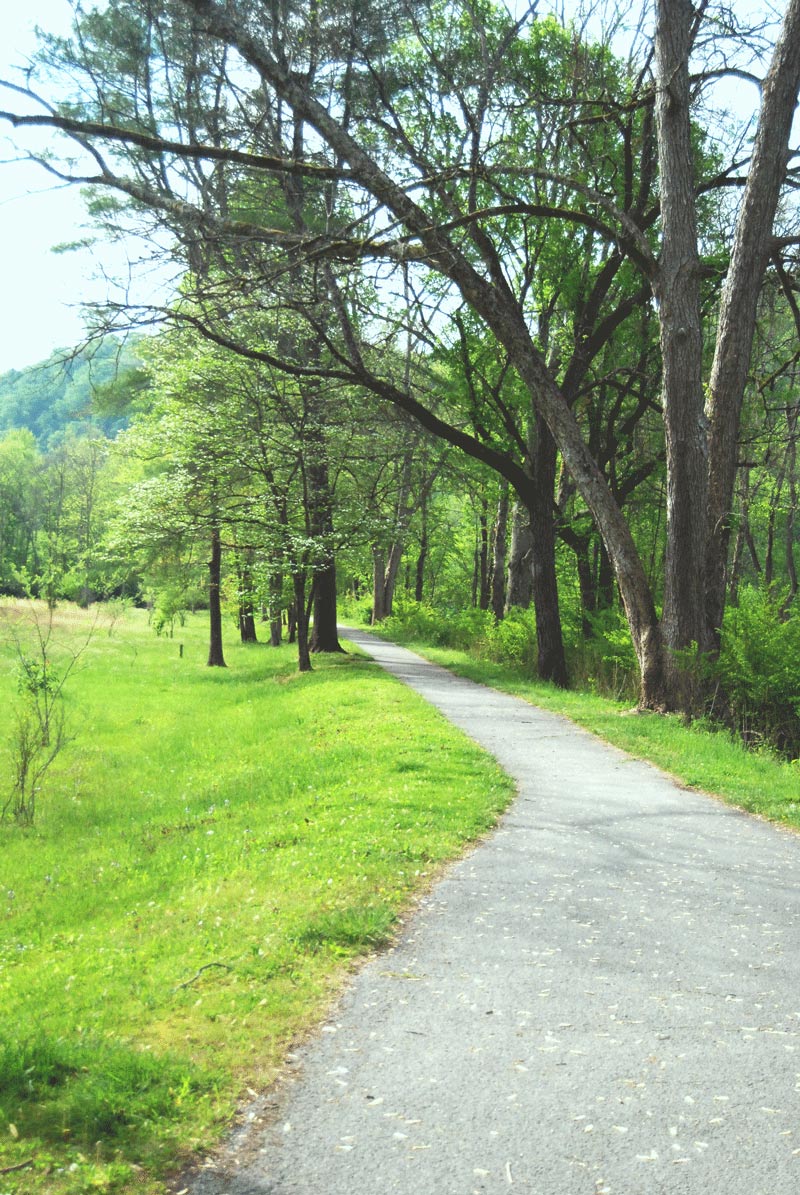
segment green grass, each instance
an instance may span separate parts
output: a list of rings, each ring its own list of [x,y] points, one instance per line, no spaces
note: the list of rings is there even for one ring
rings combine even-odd
[[[167,1174],[223,1130],[244,1090],[271,1082],[290,1042],[320,1020],[356,957],[388,941],[403,910],[439,867],[490,826],[511,797],[511,784],[488,758],[415,695],[358,655],[316,658],[314,673],[298,676],[293,648],[243,647],[230,635],[227,670],[206,668],[206,622],[198,615],[171,640],[155,638],[142,612],[130,612],[110,630],[99,626],[67,688],[74,740],[55,763],[42,792],[35,826],[0,825],[0,1167],[0,1195],[161,1191]],[[56,640],[81,636],[89,616],[69,607],[57,612]],[[6,711],[16,694],[12,653],[0,654],[0,698]],[[0,779],[9,773],[7,740],[0,729]]]
[[[711,728],[703,722],[687,725],[681,717],[636,713],[629,705],[584,692],[568,691],[532,679],[520,669],[479,659],[463,651],[437,648],[409,640],[409,647],[458,674],[515,695],[568,718],[616,746],[663,769],[687,787],[711,793],[746,811],[796,829],[800,829],[800,761],[785,762],[770,751],[751,751],[725,731]]]

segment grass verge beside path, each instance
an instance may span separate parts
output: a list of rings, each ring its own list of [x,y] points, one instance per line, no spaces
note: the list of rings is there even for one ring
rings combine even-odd
[[[768,751],[750,751],[724,731],[711,729],[702,723],[687,725],[679,715],[636,714],[628,705],[591,694],[564,690],[526,677],[521,669],[478,659],[463,651],[437,648],[417,641],[402,639],[405,645],[457,674],[517,696],[550,711],[561,714],[632,755],[652,763],[674,776],[681,785],[714,794],[732,805],[785,826],[800,830],[800,761],[784,762]]]
[[[0,824],[0,1195],[87,1195],[91,1192],[158,1192],[170,1170],[221,1132],[246,1088],[268,1085],[292,1040],[319,1021],[356,957],[388,940],[398,917],[436,869],[489,827],[513,794],[510,782],[490,759],[411,691],[360,656],[315,657],[313,673],[298,676],[294,649],[226,643],[227,670],[206,668],[207,622],[198,615],[171,640],[155,638],[142,612],[130,612],[109,632],[98,630],[68,686],[72,743],[52,767],[33,828]],[[13,654],[0,650],[0,701],[7,710],[16,693]],[[82,634],[88,616],[67,607],[57,613],[56,640]],[[8,736],[0,727],[0,778],[9,774]]]

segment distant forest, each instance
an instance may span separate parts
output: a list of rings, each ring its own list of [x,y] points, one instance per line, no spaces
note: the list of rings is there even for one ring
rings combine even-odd
[[[128,374],[140,365],[134,348],[112,336],[89,347],[78,350],[59,349],[53,352],[47,360],[21,370],[12,370],[0,375],[0,434],[13,429],[29,429],[42,449],[54,447],[70,425],[112,438],[125,426],[127,420],[117,407],[113,384],[117,376]]]

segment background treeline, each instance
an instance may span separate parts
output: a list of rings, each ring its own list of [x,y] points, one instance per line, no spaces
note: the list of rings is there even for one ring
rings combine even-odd
[[[95,224],[112,238],[137,233],[181,274],[180,296],[170,305],[107,310],[106,328],[164,322],[165,332],[137,345],[143,364],[103,390],[99,410],[130,420],[94,473],[80,455],[104,439],[81,436],[34,447],[48,458],[36,496],[9,516],[4,583],[81,597],[135,591],[153,602],[156,626],[167,627],[203,594],[209,610],[209,664],[224,665],[221,625],[228,602],[246,640],[292,634],[303,670],[315,651],[337,651],[337,598],[361,601],[373,621],[407,616],[433,636],[457,635],[517,660],[560,687],[579,681],[636,693],[641,708],[711,714],[796,754],[800,697],[795,606],[800,249],[792,127],[800,81],[800,0],[787,0],[782,18],[737,16],[728,6],[661,0],[632,23],[615,4],[584,5],[574,23],[554,4],[515,14],[496,3],[362,3],[252,5],[251,0],[110,1],[98,10],[78,9],[70,37],[46,37],[21,91],[40,111],[1,114],[26,136],[42,126],[64,139],[48,168],[88,187]],[[740,118],[724,80],[761,97]],[[9,452],[34,454],[33,441],[16,440]]]
[[[0,378],[0,418],[10,425],[0,438],[0,574],[3,593],[88,602],[120,598],[149,606],[155,631],[172,635],[188,610],[213,610],[217,590],[221,616],[237,621],[243,642],[297,641],[297,596],[311,609],[317,579],[335,564],[334,629],[323,650],[336,649],[335,611],[366,623],[384,622],[394,635],[464,649],[535,672],[538,658],[529,519],[498,477],[367,396],[342,387],[314,394],[322,414],[313,422],[296,387],[282,373],[255,368],[236,354],[182,331],[141,339],[128,349],[112,338],[91,356],[79,354],[70,363],[71,386],[57,360]],[[769,744],[795,755],[800,748],[800,623],[796,610],[796,410],[754,405],[746,456],[739,472],[737,526],[722,652],[714,662],[693,661],[703,672],[707,714],[732,725],[753,745]],[[637,697],[636,659],[603,545],[584,518],[559,517],[556,559],[570,683],[627,700]],[[636,491],[636,522],[657,584],[663,560],[666,494],[655,423],[651,431],[654,465]],[[465,385],[458,366],[445,362],[436,368],[443,401]],[[328,531],[315,531],[316,472],[325,475]],[[225,664],[212,618],[210,663]],[[310,667],[314,623],[299,660]],[[614,463],[621,476],[632,465],[621,455]],[[17,402],[23,377],[26,406]],[[72,401],[53,410],[64,392]]]

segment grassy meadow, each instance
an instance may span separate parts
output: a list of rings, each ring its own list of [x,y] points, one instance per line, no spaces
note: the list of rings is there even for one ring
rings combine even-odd
[[[213,1143],[247,1089],[263,1089],[273,1078],[290,1043],[320,1020],[356,957],[387,941],[408,902],[442,863],[487,829],[511,797],[511,786],[493,762],[408,690],[356,654],[316,658],[314,673],[299,676],[292,647],[242,646],[230,626],[224,670],[206,668],[206,619],[195,616],[171,638],[156,638],[143,611],[128,611],[115,619],[102,615],[66,689],[71,741],[48,772],[33,827],[0,822],[0,1195],[75,1195],[92,1192],[154,1193],[193,1152]],[[95,615],[66,606],[55,611],[53,658],[58,665],[59,644],[80,643]],[[6,637],[0,649],[0,700],[8,715],[18,691],[18,669]],[[0,788],[7,789],[11,770],[9,716],[0,730]]]

